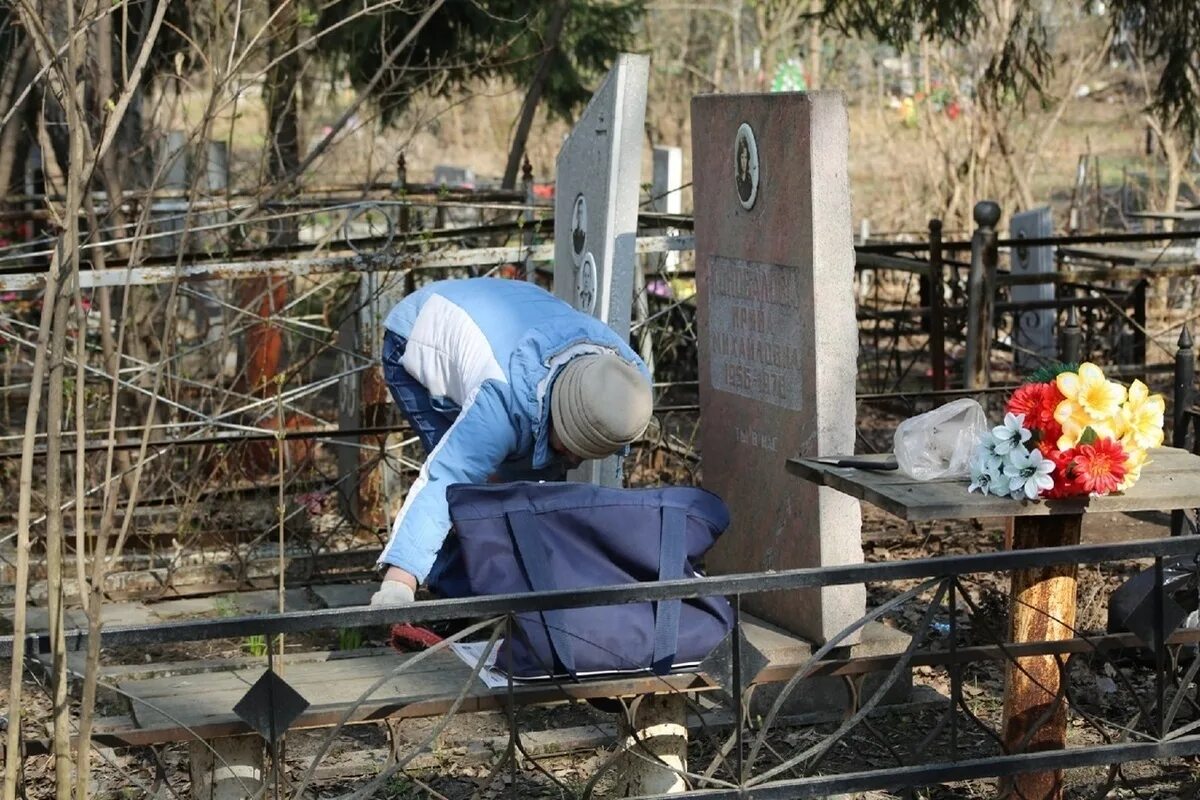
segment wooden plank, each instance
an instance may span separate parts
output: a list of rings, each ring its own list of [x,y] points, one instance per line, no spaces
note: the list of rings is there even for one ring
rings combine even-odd
[[[384,676],[389,676],[352,718],[357,723],[387,717],[417,717],[444,713],[466,685],[468,696],[462,707],[463,712],[503,708],[507,702],[508,688],[490,689],[471,677],[471,668],[449,651],[426,654],[412,669],[401,669],[415,656],[400,656],[390,650],[376,650],[336,659],[334,654],[316,654],[307,661],[288,661],[281,672],[284,679],[312,704],[294,725],[299,729],[334,725],[368,688]],[[128,744],[187,740],[198,734],[203,737],[240,734],[249,730],[231,710],[266,668],[262,661],[249,665],[240,660],[224,669],[198,672],[196,662],[182,668],[164,664],[164,675],[119,681],[120,689],[128,695],[136,730],[107,732],[124,737]],[[517,704],[550,703],[590,697],[609,697],[673,691],[713,689],[714,685],[696,672],[682,672],[663,677],[644,674],[575,682],[536,681],[514,684],[512,697]],[[748,640],[771,660],[760,675],[789,675],[811,656],[810,644],[763,623],[743,622]]]
[[[1103,497],[1027,502],[966,492],[966,480],[916,481],[900,474],[833,466],[808,459],[788,459],[787,470],[798,477],[833,488],[877,506],[900,518],[912,521],[990,517],[1041,516],[1060,514],[1126,512],[1187,508],[1196,505],[1200,496],[1200,457],[1177,448],[1156,448],[1150,452],[1151,463],[1147,464],[1138,483],[1127,492]],[[883,460],[883,456],[855,457]]]
[[[99,672],[100,679],[106,682],[134,681],[239,669],[261,669],[265,663],[265,657],[241,656],[242,657],[200,659],[181,661],[120,665],[101,665]],[[302,663],[338,661],[351,658],[374,657],[381,653],[378,647],[342,651],[321,651],[288,653],[282,658],[277,657],[276,664],[283,664],[285,671],[289,665]],[[73,651],[67,654],[68,673],[81,676],[86,666],[86,653]],[[36,654],[30,657],[49,668],[53,658],[48,654]]]
[[[713,688],[693,673],[684,673],[665,677],[640,677],[557,684],[521,684],[514,687],[512,698],[517,705],[543,704],[596,697],[617,697],[668,691],[697,691]],[[160,715],[155,717],[145,712],[138,719],[139,727],[119,734],[126,744],[135,745],[235,735],[251,732],[249,728],[232,714],[232,707],[244,692],[226,692],[206,697],[210,709],[189,719],[172,713],[185,727]],[[350,720],[350,724],[389,718],[403,718],[442,715],[453,705],[460,683],[453,692],[395,696],[376,696],[360,706]],[[340,722],[348,705],[323,703],[312,706],[291,726],[297,729],[327,727]],[[471,687],[459,713],[501,709],[506,706],[508,694],[504,689],[489,690],[480,684]]]
[[[206,703],[209,712],[201,719],[187,720],[190,730],[161,717],[152,725],[145,709],[141,725],[130,716],[102,719],[97,727],[96,741],[106,746],[136,746],[247,733],[247,727],[233,716],[232,708],[243,692],[230,692],[223,696],[208,695]],[[665,683],[656,678],[585,681],[579,684],[515,686],[514,701],[521,705],[560,702],[566,698],[623,696],[668,690],[701,691],[714,688],[706,679],[693,673],[674,675]],[[942,650],[914,653],[910,666],[964,663],[985,659],[1003,663],[1015,656],[1041,655],[1059,649],[1069,653],[1088,653],[1145,646],[1135,635],[1126,633],[1048,643],[1032,642],[1022,645],[961,647],[952,657]],[[751,682],[760,683],[788,681],[810,656],[810,645],[796,638],[794,651],[786,651],[784,642],[750,631],[746,635],[755,645],[774,650],[774,658]],[[418,717],[445,713],[461,684],[448,697],[410,702],[404,697],[375,698],[361,709],[354,722],[374,721],[388,717]],[[899,653],[867,653],[821,661],[811,672],[812,677],[860,674],[891,669],[901,657]],[[324,704],[306,711],[294,728],[320,728],[338,723],[347,705]],[[502,709],[505,705],[506,689],[487,691],[480,684],[463,708],[464,712]],[[1182,629],[1170,636],[1169,644],[1191,645],[1200,640],[1200,631]],[[127,681],[122,685],[136,697],[140,681]],[[191,694],[200,693],[202,686],[197,683]],[[246,677],[256,679],[260,671]],[[161,665],[168,672],[173,665]]]

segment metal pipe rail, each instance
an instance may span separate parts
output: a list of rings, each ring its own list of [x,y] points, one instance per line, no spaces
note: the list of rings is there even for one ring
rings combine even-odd
[[[204,640],[246,636],[288,634],[327,629],[453,619],[556,609],[773,591],[1024,569],[1066,564],[1089,564],[1140,558],[1164,558],[1187,555],[1200,557],[1200,537],[1176,537],[1125,543],[1079,545],[818,568],[810,568],[643,583],[622,586],[438,600],[397,607],[364,607],[276,613],[267,615],[149,625],[105,627],[101,634],[103,647]],[[26,636],[26,654],[48,653],[50,649],[50,634],[35,631]],[[89,634],[82,629],[66,632],[67,650],[85,649]],[[11,657],[14,639],[11,635],[0,637],[0,657]]]
[[[307,259],[281,259],[259,262],[226,261],[200,264],[178,268],[171,266],[120,268],[79,271],[81,289],[170,283],[176,280],[196,281],[261,277],[298,277],[323,274],[442,269],[522,262],[526,260],[548,262],[554,259],[554,243],[532,245],[463,249],[423,254],[386,253],[368,256],[348,256]],[[695,244],[692,236],[638,237],[636,248],[637,254],[692,250]],[[45,288],[46,273],[23,273],[0,275],[0,291],[29,291]]]
[[[640,800],[671,800],[682,796],[692,800],[790,800],[798,798],[842,796],[873,790],[894,790],[983,777],[1007,777],[1032,771],[1100,766],[1131,761],[1187,757],[1200,752],[1200,735],[1190,735],[1161,741],[1095,745],[1084,748],[999,756],[946,763],[901,767],[773,781],[761,785],[688,791],[685,795],[645,795]]]
[[[1186,241],[1200,239],[1200,230],[1186,231],[1082,234],[1020,239],[998,239],[997,244],[1001,248],[1069,245],[1084,244],[1109,244],[1163,241]],[[857,249],[867,252],[882,254],[890,254],[906,252],[924,252],[930,249],[928,242],[916,241],[914,242],[893,242],[858,245]],[[945,240],[939,243],[943,250],[971,250],[971,240]]]

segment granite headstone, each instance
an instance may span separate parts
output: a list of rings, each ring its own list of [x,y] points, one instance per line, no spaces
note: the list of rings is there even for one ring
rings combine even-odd
[[[692,99],[693,158],[700,365],[701,442],[704,486],[720,495],[730,507],[734,523],[707,558],[710,571],[723,573],[841,565],[862,562],[861,515],[857,500],[788,475],[784,465],[788,457],[851,454],[854,448],[857,333],[852,285],[854,262],[848,178],[848,122],[843,95],[833,92],[703,96]],[[746,610],[813,641],[824,642],[863,615],[866,606],[863,585],[755,595],[744,600]]]

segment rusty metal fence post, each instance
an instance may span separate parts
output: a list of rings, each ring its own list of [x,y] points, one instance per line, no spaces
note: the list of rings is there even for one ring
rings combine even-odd
[[[942,258],[942,220],[934,218],[929,221],[929,268],[928,278],[923,281],[922,286],[928,285],[929,331],[929,341],[933,389],[940,392],[946,388],[945,331],[944,296],[944,270]]]
[[[968,389],[982,389],[988,386],[990,348],[994,323],[994,307],[998,251],[996,226],[1002,213],[998,204],[992,201],[981,201],[975,205],[973,215],[978,227],[973,236],[971,262],[968,278],[968,308],[966,358],[964,369],[964,386]]]
[[[1130,297],[1132,307],[1131,312],[1132,321],[1134,326],[1133,337],[1133,350],[1132,354],[1133,362],[1142,368],[1143,372],[1139,377],[1145,382],[1147,375],[1145,371],[1147,364],[1147,289],[1150,281],[1141,278],[1135,286]]]
[[[1069,305],[1067,313],[1067,319],[1060,336],[1060,361],[1065,364],[1077,364],[1080,360],[1081,355],[1082,333],[1079,323],[1077,310],[1075,305]]]
[[[1193,401],[1195,378],[1195,355],[1192,338],[1186,324],[1178,339],[1178,347],[1175,358],[1174,379],[1174,394],[1172,446],[1183,448],[1186,444],[1188,418],[1187,411]],[[1182,534],[1184,527],[1184,510],[1173,510],[1171,516],[1171,532],[1172,536]]]
[[[537,282],[537,276],[536,267],[530,255],[533,246],[535,242],[534,227],[536,220],[536,200],[534,178],[532,164],[526,154],[522,167],[522,184],[525,197],[525,208],[523,212],[523,219],[522,244],[525,249],[523,265],[524,279],[529,282]]]

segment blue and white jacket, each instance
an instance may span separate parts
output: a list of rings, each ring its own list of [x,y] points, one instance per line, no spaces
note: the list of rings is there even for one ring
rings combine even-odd
[[[385,328],[407,341],[401,364],[410,375],[428,390],[434,406],[456,419],[427,458],[394,523],[391,538],[378,563],[398,566],[424,581],[451,526],[445,491],[453,483],[483,483],[507,462],[523,460],[537,470],[552,466],[556,459],[549,445],[549,390],[561,366],[577,355],[609,351],[620,355],[650,377],[645,365],[626,343],[603,322],[578,311],[534,284],[511,280],[482,278],[441,281],[428,285],[399,302],[386,316]]]

